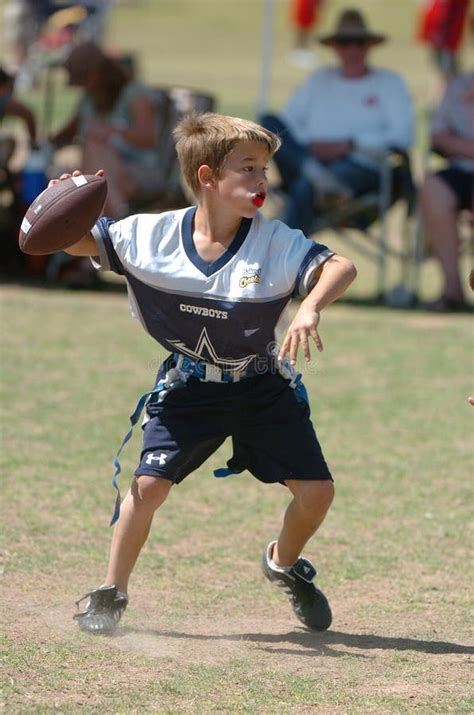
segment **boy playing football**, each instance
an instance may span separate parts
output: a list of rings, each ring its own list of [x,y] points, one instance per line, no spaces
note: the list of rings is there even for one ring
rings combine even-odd
[[[310,420],[306,393],[295,367],[299,348],[309,362],[311,340],[320,352],[323,348],[318,331],[321,310],[342,295],[357,274],[351,262],[276,220],[267,221],[259,211],[267,195],[266,165],[280,145],[278,137],[251,121],[210,113],[183,118],[175,131],[182,176],[197,199],[197,206],[155,215],[137,215],[115,222],[102,218],[89,233],[67,251],[74,255],[93,256],[103,270],[113,270],[126,278],[132,311],[149,334],[171,353],[159,369],[156,384],[147,401],[143,451],[130,488],[121,505],[112,540],[105,584],[87,594],[85,608],[74,616],[82,630],[98,633],[112,631],[127,606],[128,579],[149,532],[155,511],[165,501],[171,489],[204,462],[231,435],[234,454],[220,475],[247,470],[264,483],[284,483],[292,496],[278,537],[265,548],[262,565],[264,576],[288,592],[297,617],[310,629],[327,630],[333,617],[325,595],[313,585],[316,569],[299,554],[325,518],[334,496],[333,481]],[[303,299],[280,347],[275,350],[276,333],[284,311],[294,296]]]

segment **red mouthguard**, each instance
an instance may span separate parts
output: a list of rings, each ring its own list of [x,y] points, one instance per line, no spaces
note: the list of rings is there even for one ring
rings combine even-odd
[[[257,194],[253,197],[252,202],[256,207],[261,207],[265,201],[266,195],[263,191],[262,193]]]

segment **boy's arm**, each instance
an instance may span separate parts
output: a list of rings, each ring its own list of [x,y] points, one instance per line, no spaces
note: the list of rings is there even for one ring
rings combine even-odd
[[[311,357],[309,345],[309,337],[312,337],[319,352],[323,350],[323,345],[317,330],[321,311],[327,306],[341,296],[356,277],[357,273],[355,266],[351,261],[341,256],[335,255],[324,262],[316,273],[316,283],[306,298],[302,301],[301,305],[288,329],[286,336],[282,344],[278,358],[282,360],[288,352],[292,366],[296,364],[297,353],[300,346],[302,346],[305,360],[309,361]]]
[[[84,236],[76,243],[66,249],[65,248],[65,252],[71,255],[76,256],[97,256],[99,252],[96,242],[91,233],[89,233]]]
[[[351,283],[355,280],[357,273],[356,269],[353,263],[348,259],[338,255],[333,255],[319,267],[315,275],[315,284],[301,305],[306,304],[315,311],[319,312],[343,295]]]

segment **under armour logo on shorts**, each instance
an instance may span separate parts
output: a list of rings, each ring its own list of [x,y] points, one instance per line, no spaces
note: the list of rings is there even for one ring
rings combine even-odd
[[[147,457],[146,460],[146,464],[151,465],[152,465],[154,461],[158,461],[160,466],[162,466],[166,463],[167,455],[163,453],[157,456],[154,455],[154,453],[150,453]]]

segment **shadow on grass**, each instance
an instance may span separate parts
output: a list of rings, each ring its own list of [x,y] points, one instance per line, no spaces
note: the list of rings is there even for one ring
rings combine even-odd
[[[321,633],[316,633],[303,629],[285,633],[248,633],[244,632],[237,634],[199,634],[180,631],[141,630],[126,627],[115,633],[115,637],[125,636],[129,633],[151,635],[160,638],[185,639],[204,641],[248,641],[261,644],[261,649],[273,653],[293,655],[312,655],[347,656],[347,651],[342,652],[334,650],[334,646],[341,646],[362,650],[387,650],[420,652],[437,655],[452,654],[474,654],[474,647],[460,644],[441,641],[432,641],[368,634],[355,634],[338,631],[329,631]],[[306,648],[306,651],[281,647],[265,647],[265,644],[284,645],[285,643]],[[358,657],[368,657],[361,654]]]

